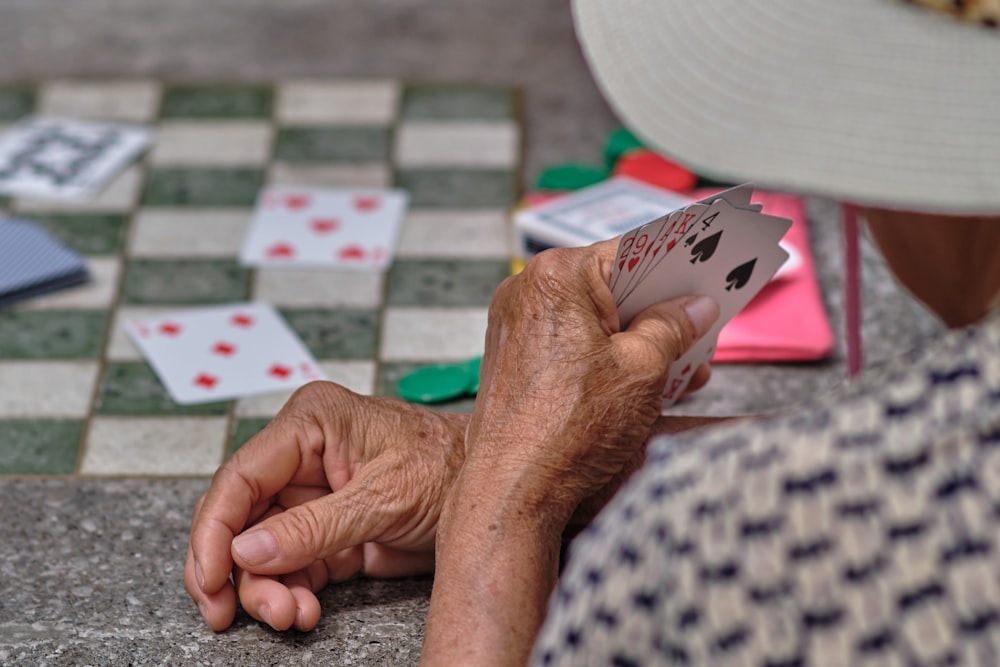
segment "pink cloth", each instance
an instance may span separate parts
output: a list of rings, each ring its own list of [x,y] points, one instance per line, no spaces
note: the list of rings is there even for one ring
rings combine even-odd
[[[763,212],[792,219],[793,223],[782,242],[792,255],[780,273],[759,292],[753,300],[722,329],[713,363],[740,363],[819,360],[830,356],[834,348],[834,336],[825,311],[812,257],[804,208],[800,199],[789,195],[756,190],[752,201],[763,204]],[[718,191],[714,189],[693,193],[692,197],[701,198]]]

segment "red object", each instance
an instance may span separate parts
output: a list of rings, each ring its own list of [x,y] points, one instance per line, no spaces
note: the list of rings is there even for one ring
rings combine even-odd
[[[266,253],[268,257],[273,259],[286,258],[291,258],[294,254],[294,248],[290,245],[286,243],[278,243],[267,248]]]
[[[356,245],[351,245],[341,248],[336,255],[341,259],[348,260],[357,260],[364,259],[365,253],[361,247]]]
[[[522,206],[529,207],[536,206],[560,197],[569,191],[537,191],[525,193],[520,202]]]
[[[244,314],[236,314],[232,316],[230,321],[233,325],[241,327],[250,327],[253,323],[253,319],[251,316]]]
[[[292,374],[292,369],[282,365],[278,364],[274,364],[269,370],[269,375],[270,375],[279,379],[286,379]]]
[[[180,325],[170,322],[165,322],[160,325],[159,330],[162,334],[166,335],[171,336],[177,335],[181,330]]]
[[[219,382],[217,377],[203,373],[197,376],[194,380],[194,384],[206,389],[212,389]]]
[[[376,197],[362,197],[360,196],[355,198],[354,204],[356,209],[360,211],[368,211],[375,210],[379,205],[379,199]]]
[[[313,220],[310,226],[313,231],[318,234],[325,234],[336,230],[339,226],[339,220],[331,218],[327,219],[322,219],[318,218]]]
[[[713,363],[807,361],[827,358],[834,350],[834,336],[826,314],[814,267],[804,209],[800,199],[789,195],[757,190],[751,201],[763,204],[763,212],[792,219],[793,223],[781,243],[794,250],[798,260],[793,264],[790,258],[787,272],[769,282],[748,305],[721,330]],[[701,198],[719,191],[714,189],[694,192],[691,197]]]
[[[223,356],[230,356],[235,352],[236,348],[234,344],[219,341],[213,348],[213,353]]]
[[[623,154],[615,164],[613,172],[615,176],[623,175],[669,190],[680,193],[688,193],[694,188],[697,182],[697,176],[682,166],[654,152],[644,149],[634,149]]]

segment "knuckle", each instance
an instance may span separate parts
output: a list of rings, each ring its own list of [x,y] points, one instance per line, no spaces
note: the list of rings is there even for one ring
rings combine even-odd
[[[320,557],[329,532],[328,522],[318,513],[313,505],[307,504],[292,508],[282,513],[278,519],[281,528],[288,540],[282,540],[278,537],[279,541],[284,542],[283,546],[306,552]]]

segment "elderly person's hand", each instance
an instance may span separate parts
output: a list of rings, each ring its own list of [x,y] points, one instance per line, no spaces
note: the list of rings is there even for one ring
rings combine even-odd
[[[464,435],[468,417],[435,412],[391,399],[360,396],[332,383],[316,382],[301,388],[267,427],[236,452],[217,472],[210,487],[196,506],[185,572],[185,586],[209,626],[217,631],[228,627],[234,619],[237,595],[248,614],[276,629],[313,629],[321,611],[314,593],[328,584],[360,574],[377,577],[405,576],[433,571],[435,531],[444,498],[462,464]]]
[[[586,248],[550,250],[535,257],[521,274],[502,283],[492,301],[480,390],[466,438],[466,460],[442,513],[438,531],[436,573],[423,655],[428,664],[516,664],[526,659],[556,576],[560,537],[576,507],[635,465],[661,409],[661,396],[670,363],[686,351],[718,319],[718,305],[706,297],[685,297],[657,304],[640,313],[623,332],[608,284],[616,239]]]

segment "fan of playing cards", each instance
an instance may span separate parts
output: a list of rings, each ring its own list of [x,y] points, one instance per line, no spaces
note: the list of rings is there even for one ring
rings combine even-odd
[[[612,271],[611,286],[623,329],[642,310],[660,301],[685,295],[706,295],[715,299],[721,309],[718,321],[690,350],[671,365],[663,397],[663,408],[673,405],[686,388],[695,370],[713,357],[720,331],[770,280],[790,255],[778,243],[792,224],[791,220],[761,213],[759,206],[749,204],[754,186],[745,184],[693,203],[630,231],[622,236]]]

